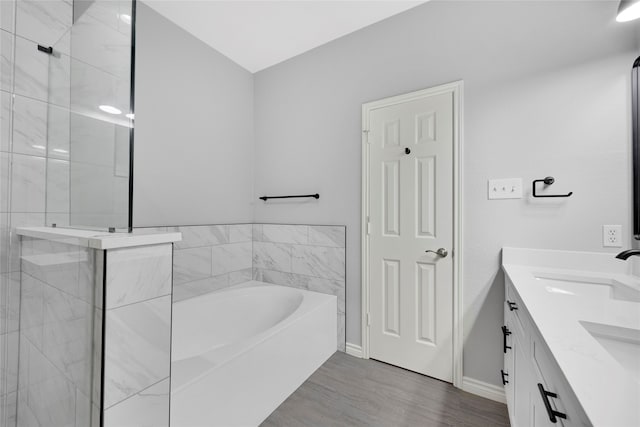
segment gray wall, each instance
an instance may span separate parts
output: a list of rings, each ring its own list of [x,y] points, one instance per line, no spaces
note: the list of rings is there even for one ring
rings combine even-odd
[[[136,157],[134,220],[136,227],[176,224],[263,222],[347,225],[347,342],[360,344],[360,116],[362,103],[459,79],[464,79],[464,288],[465,376],[499,385],[501,307],[503,279],[500,269],[500,249],[503,245],[601,251],[601,224],[622,224],[625,236],[630,235],[630,130],[629,70],[638,50],[637,23],[615,24],[616,2],[431,2],[317,48],[253,76],[140,3],[138,22]],[[525,196],[522,200],[486,201],[487,178],[523,177]],[[575,191],[570,200],[531,200],[529,181],[548,175],[556,176],[555,191]],[[269,193],[310,192],[323,194],[318,203],[252,204],[253,197]]]
[[[137,8],[135,136],[134,226],[184,225],[210,223],[251,222],[253,216],[251,207],[253,178],[253,75],[175,25],[141,2]]]
[[[255,222],[347,224],[347,342],[360,344],[360,267],[361,103],[461,79],[464,83],[464,334],[465,338],[464,375],[498,385],[500,380],[503,277],[500,268],[500,247],[507,245],[524,247],[602,251],[601,224],[622,224],[625,236],[630,235],[630,125],[629,74],[637,46],[634,24],[615,24],[616,2],[431,2],[313,50],[255,75],[255,194],[321,192],[318,204],[255,204]],[[523,177],[525,196],[522,200],[487,201],[487,178]],[[556,176],[556,192],[575,191],[570,199],[537,201],[530,198],[530,181],[549,175]]]

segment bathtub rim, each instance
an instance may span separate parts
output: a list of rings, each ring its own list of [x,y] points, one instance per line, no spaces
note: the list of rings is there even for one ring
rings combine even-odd
[[[170,396],[182,393],[194,384],[203,380],[212,372],[223,367],[232,360],[249,351],[275,335],[287,329],[296,323],[296,321],[318,310],[322,309],[325,305],[335,303],[337,313],[337,296],[303,289],[252,280],[202,296],[208,297],[241,289],[270,287],[285,288],[289,290],[303,293],[303,300],[294,312],[270,328],[250,338],[226,346],[213,349],[201,355],[175,361],[171,360],[172,370]],[[211,365],[201,370],[197,374],[178,384],[174,376],[181,367],[190,364]],[[178,304],[194,300],[199,297],[195,297],[175,302]],[[209,356],[216,356],[216,352],[220,360],[211,360]]]

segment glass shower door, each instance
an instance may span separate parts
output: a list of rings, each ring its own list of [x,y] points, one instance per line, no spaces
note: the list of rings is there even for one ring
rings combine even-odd
[[[46,221],[47,225],[86,229],[127,231],[130,227],[130,151],[133,135],[132,44],[134,6],[131,0],[118,1],[108,0],[81,1],[75,0],[73,4],[73,23],[68,33],[53,49],[60,52],[60,61],[50,61],[51,97],[58,101],[49,111],[48,129],[47,192]]]

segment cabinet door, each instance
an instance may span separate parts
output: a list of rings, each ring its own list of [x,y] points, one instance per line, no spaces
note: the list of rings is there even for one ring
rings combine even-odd
[[[506,397],[508,409],[511,421],[515,420],[514,391],[515,378],[513,342],[512,335],[503,335],[510,333],[511,329],[510,328],[513,320],[512,316],[505,301],[504,308],[504,326],[502,331],[503,337],[503,343],[504,365],[501,373]]]
[[[538,371],[534,369],[535,373],[534,376],[535,380],[531,384],[529,392],[531,393],[531,404],[532,418],[531,416],[532,426],[539,427],[549,427],[553,426],[557,427],[562,425],[563,420],[558,418],[556,423],[553,423],[550,419],[548,412],[545,405],[544,399],[539,390],[537,384],[542,383],[545,390],[549,390],[549,388],[540,375]],[[552,399],[550,403],[553,409],[556,409],[555,403]]]
[[[531,417],[530,413],[531,399],[530,391],[533,384],[531,368],[531,358],[526,354],[525,349],[530,348],[519,340],[523,339],[517,334],[513,334],[513,342],[514,372],[513,377],[518,380],[513,382],[514,394],[514,400],[513,404],[514,410],[514,417],[512,421],[514,427],[527,427],[531,426]]]

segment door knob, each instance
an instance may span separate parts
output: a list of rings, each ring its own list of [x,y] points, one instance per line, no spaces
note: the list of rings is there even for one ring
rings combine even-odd
[[[410,154],[411,152],[410,148],[407,147],[406,146],[404,150],[405,154]]]
[[[424,251],[427,253],[433,253],[439,256],[444,258],[445,257],[448,255],[448,251],[447,250],[443,248],[440,248],[436,250],[438,251],[428,250]]]

